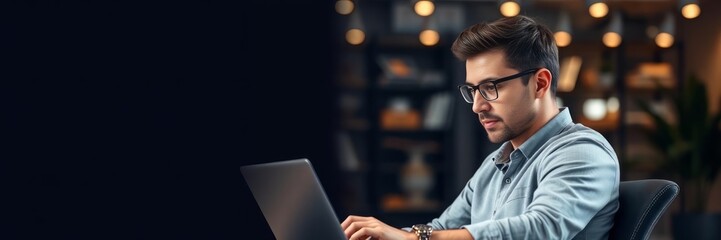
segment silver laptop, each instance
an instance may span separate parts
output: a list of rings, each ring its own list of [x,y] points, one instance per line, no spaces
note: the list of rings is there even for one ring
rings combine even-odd
[[[309,160],[305,158],[244,166],[240,168],[241,172],[276,239],[281,240],[296,240],[321,239],[325,240],[346,239],[336,215]]]

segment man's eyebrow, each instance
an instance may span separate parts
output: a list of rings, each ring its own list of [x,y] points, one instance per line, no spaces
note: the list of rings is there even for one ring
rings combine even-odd
[[[466,85],[471,86],[477,86],[485,83],[488,82],[499,79],[500,78],[490,77],[488,78],[482,79],[481,81],[476,84],[471,83],[467,82],[465,82]]]

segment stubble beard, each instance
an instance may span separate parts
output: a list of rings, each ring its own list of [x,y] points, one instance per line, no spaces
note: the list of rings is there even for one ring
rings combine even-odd
[[[487,130],[487,135],[490,142],[495,143],[502,143],[514,138],[515,137],[519,135],[507,125],[506,126],[504,121],[504,124],[502,129],[493,132],[497,132],[495,134]]]
[[[508,125],[506,121],[500,118],[496,118],[499,122],[503,124],[501,129],[491,132],[487,128],[486,130],[489,141],[493,143],[502,143],[510,140],[515,138],[521,134],[524,129],[530,128],[532,122],[535,117],[535,113],[530,112],[524,115],[523,116],[523,120],[519,121],[517,126],[520,126],[520,128],[515,128]]]

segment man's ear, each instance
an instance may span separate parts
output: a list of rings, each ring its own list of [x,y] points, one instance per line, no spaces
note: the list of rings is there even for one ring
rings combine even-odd
[[[553,77],[551,73],[548,69],[544,68],[538,70],[535,75],[536,77],[536,83],[535,96],[538,98],[542,97],[549,92],[550,88],[551,88],[552,78]]]

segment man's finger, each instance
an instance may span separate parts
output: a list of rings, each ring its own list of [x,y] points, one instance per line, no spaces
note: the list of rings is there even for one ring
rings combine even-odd
[[[352,215],[349,215],[341,224],[342,229],[346,229],[351,223],[361,221],[367,221],[372,218]]]
[[[358,231],[362,228],[363,228],[363,224],[359,222],[354,222],[350,224],[349,225],[345,230],[344,228],[344,234],[345,234],[347,238],[349,238]]]
[[[350,237],[349,236],[349,240],[365,240],[371,238],[373,239],[378,238],[378,233],[376,229],[365,227],[356,232]]]
[[[354,215],[349,215],[341,224],[342,229],[346,229],[351,223],[355,221],[356,217],[357,218],[359,217]]]

